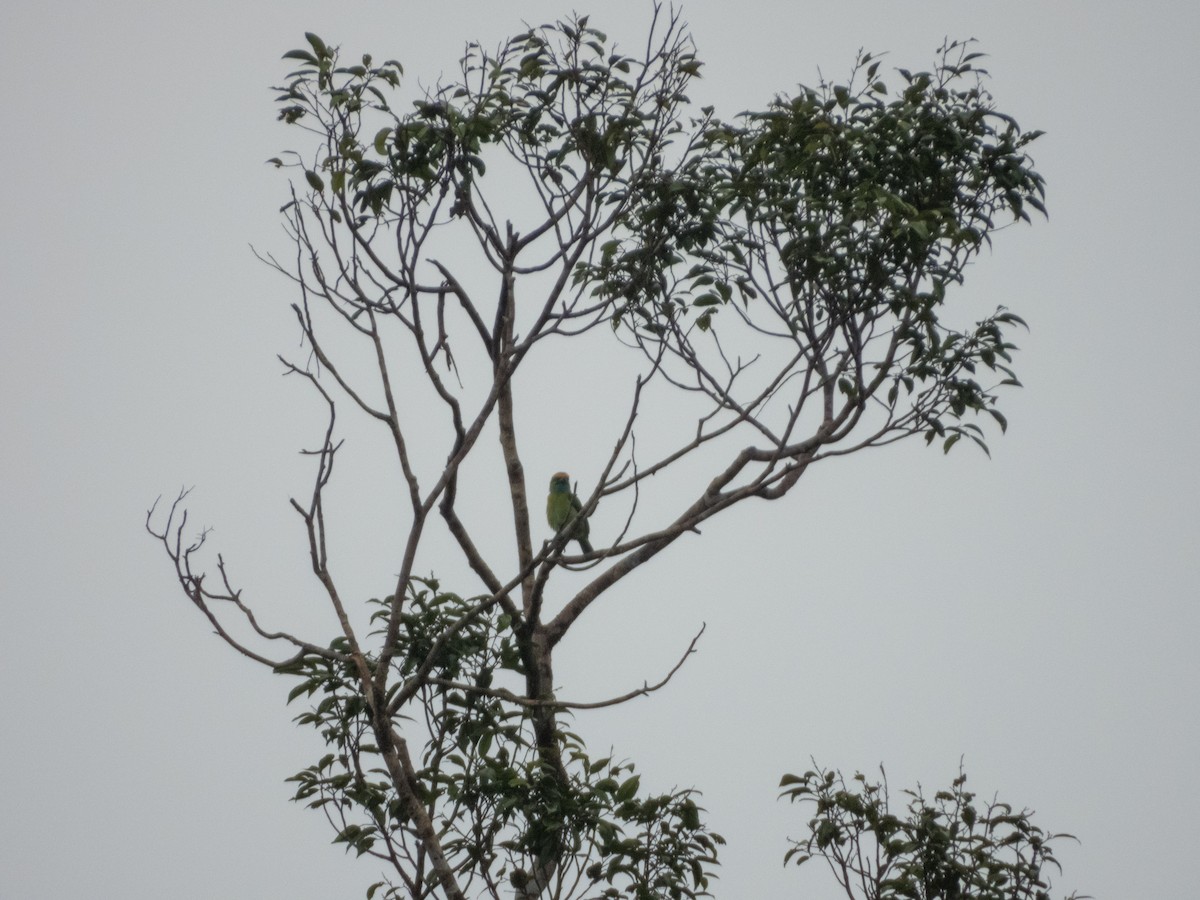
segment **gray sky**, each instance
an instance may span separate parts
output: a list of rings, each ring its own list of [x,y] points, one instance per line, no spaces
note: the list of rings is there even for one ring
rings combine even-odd
[[[666,691],[576,722],[594,748],[634,759],[649,783],[700,787],[713,827],[729,839],[718,897],[834,897],[826,872],[782,869],[786,835],[801,835],[804,815],[774,800],[780,774],[819,764],[872,772],[883,761],[894,786],[948,784],[963,756],[972,788],[1036,810],[1040,825],[1080,836],[1060,849],[1065,875],[1055,883],[1106,898],[1190,896],[1200,749],[1197,481],[1197,294],[1183,273],[1195,259],[1199,125],[1192,83],[1200,16],[1194,3],[798,3],[697,0],[683,7],[707,68],[692,98],[730,117],[802,82],[843,77],[859,48],[891,51],[884,65],[926,68],[944,36],[979,38],[1001,109],[1046,133],[1032,152],[1047,181],[1051,221],[1002,232],[961,293],[969,310],[1008,305],[1031,323],[1016,364],[1026,388],[1006,398],[1010,434],[992,441],[993,460],[964,447],[947,457],[916,442],[815,468],[786,503],[740,507],[591,611],[558,662],[563,695],[595,700],[659,679],[705,621],[701,648]],[[271,91],[287,69],[278,57],[313,30],[350,52],[401,59],[412,82],[452,73],[465,40],[485,43],[571,11],[553,2],[449,3],[450,15],[408,2],[7,3],[0,10],[7,59],[0,158],[6,179],[0,228],[0,472],[1,694],[6,723],[0,747],[0,895],[7,898],[360,896],[381,870],[343,856],[322,819],[289,803],[284,779],[320,755],[314,737],[295,728],[283,703],[289,686],[222,645],[180,593],[141,520],[154,497],[194,484],[193,515],[273,621],[327,641],[334,629],[305,573],[301,531],[285,499],[305,489],[308,465],[294,453],[318,435],[320,410],[298,385],[280,378],[275,354],[297,349],[289,285],[253,259],[248,245],[286,253],[278,218],[286,180],[263,162],[301,137],[275,122]],[[346,566],[362,564],[362,590],[375,592],[395,562],[379,558],[379,511],[368,498],[340,509]],[[630,47],[643,37],[648,3],[624,0],[593,11],[593,23]],[[544,435],[527,461],[531,478],[580,455],[566,434]],[[580,402],[604,387],[601,370],[580,373]],[[372,470],[367,465],[348,481],[349,498],[368,489]]]

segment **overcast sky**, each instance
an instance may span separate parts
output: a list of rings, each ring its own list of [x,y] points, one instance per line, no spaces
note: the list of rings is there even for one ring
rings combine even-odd
[[[562,648],[562,694],[597,700],[660,678],[704,621],[700,652],[659,695],[577,720],[594,749],[636,760],[647,783],[700,787],[712,826],[729,839],[717,897],[834,897],[826,872],[781,868],[786,836],[803,834],[803,814],[774,800],[780,775],[819,763],[851,772],[886,765],[893,786],[945,786],[964,758],[969,787],[1036,810],[1039,825],[1080,837],[1061,847],[1057,897],[1073,888],[1107,899],[1192,896],[1200,770],[1197,443],[1196,149],[1200,139],[1193,75],[1200,42],[1200,8],[1191,2],[692,2],[683,7],[706,67],[692,98],[730,117],[800,83],[844,76],[859,48],[890,52],[885,65],[925,68],[945,36],[980,40],[1000,108],[1045,133],[1032,152],[1048,184],[1049,221],[1001,233],[959,294],[972,310],[1008,305],[1031,323],[1016,364],[1026,388],[1005,398],[1010,434],[992,440],[993,460],[964,446],[947,457],[916,442],[815,468],[786,503],[742,507],[605,600]],[[361,896],[380,868],[344,856],[321,818],[291,803],[284,779],[320,755],[313,737],[292,726],[286,683],[230,651],[183,598],[141,519],[156,496],[194,485],[193,516],[275,621],[328,641],[334,624],[317,608],[289,495],[304,491],[308,464],[295,453],[320,433],[319,409],[298,385],[280,378],[275,353],[297,350],[290,285],[254,259],[249,246],[287,253],[278,218],[287,180],[264,162],[301,138],[275,122],[271,91],[288,69],[278,57],[313,30],[350,53],[402,60],[412,84],[452,73],[465,40],[492,45],[521,28],[571,12],[555,2],[38,2],[8,0],[0,9],[5,48],[0,235],[0,543],[0,710],[0,896],[9,899],[197,897],[316,898]],[[623,0],[593,10],[593,23],[630,48],[643,38],[649,3]],[[531,438],[530,478],[588,455],[556,434]],[[370,549],[378,534],[368,505],[346,513],[344,547]],[[602,369],[582,370],[574,416],[607,385]],[[394,572],[393,559],[362,561]]]

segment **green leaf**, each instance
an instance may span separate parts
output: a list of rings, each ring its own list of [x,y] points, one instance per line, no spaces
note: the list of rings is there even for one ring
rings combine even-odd
[[[295,59],[304,61],[314,65],[319,65],[319,60],[313,54],[308,51],[300,49],[296,49],[287,52],[280,58],[285,59]]]
[[[289,704],[295,699],[307,691],[311,694],[311,689],[312,685],[311,681],[305,681],[300,684],[289,692],[287,699],[287,703]]]
[[[377,153],[383,155],[387,153],[387,146],[389,137],[393,132],[393,128],[389,126],[379,130],[375,136],[374,141],[374,147]]]
[[[331,55],[329,49],[322,39],[315,34],[310,32],[306,32],[305,36],[316,53],[319,58],[327,58]]]
[[[305,176],[308,183],[313,189],[319,192],[323,192],[324,188],[324,182],[320,176],[315,172],[311,170],[305,170]]]

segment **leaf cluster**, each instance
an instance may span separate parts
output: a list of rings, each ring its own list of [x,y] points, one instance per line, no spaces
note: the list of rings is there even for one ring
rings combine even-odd
[[[695,897],[704,895],[722,838],[705,827],[691,789],[646,795],[631,762],[590,758],[578,736],[560,727],[553,733],[557,765],[537,746],[535,708],[500,686],[506,675],[520,675],[525,670],[509,617],[442,590],[433,578],[412,583],[392,664],[397,675],[390,699],[419,684],[391,716],[422,726],[426,739],[414,777],[416,799],[439,825],[438,841],[463,883],[477,880],[495,889],[505,881],[519,889],[549,871],[559,884],[573,884],[595,898]],[[325,813],[336,829],[335,841],[358,853],[407,862],[417,874],[411,885],[382,884],[386,897],[406,896],[423,873],[409,809],[396,793],[373,733],[372,720],[355,667],[310,654],[276,671],[302,679],[289,693],[289,702],[308,696],[317,702],[295,720],[318,730],[330,751],[288,780],[296,784],[295,800]],[[392,598],[373,600],[376,622],[385,626]],[[339,639],[330,649],[339,653],[346,649]]]
[[[764,111],[744,113],[736,123],[718,121],[705,109],[697,153],[643,187],[594,261],[580,266],[575,278],[613,303],[613,324],[630,321],[653,340],[672,342],[688,356],[685,319],[689,314],[702,332],[714,327],[716,314],[728,308],[760,335],[795,345],[808,361],[837,356],[831,377],[848,402],[865,405],[872,400],[928,439],[941,438],[946,451],[964,435],[986,449],[979,426],[957,424],[969,413],[988,412],[1004,428],[1007,422],[994,408],[997,386],[1018,384],[1012,369],[1008,327],[1025,323],[1003,307],[970,329],[949,326],[941,314],[950,287],[962,282],[967,265],[1007,221],[1030,220],[1029,209],[1044,213],[1044,183],[1026,152],[1040,132],[1023,132],[1012,118],[996,109],[969,43],[948,42],[932,72],[896,71],[902,87],[893,95],[879,75],[880,59],[862,53],[847,83],[802,87],[794,97],[777,97]],[[977,381],[981,372],[997,373],[996,384]],[[907,418],[898,405],[902,397],[911,401]]]
[[[785,775],[781,782],[781,797],[812,807],[808,838],[794,842],[783,862],[801,865],[815,857],[824,858],[848,896],[876,900],[1050,900],[1047,867],[1060,868],[1051,845],[1072,835],[1047,833],[1032,822],[1032,812],[995,800],[980,803],[965,787],[966,777],[961,771],[948,790],[939,790],[929,799],[920,790],[903,792],[908,799],[905,810],[892,812],[886,778],[874,783],[858,772],[848,785],[839,772],[810,770],[801,775]],[[1068,900],[1084,900],[1074,893]]]
[[[428,92],[406,112],[395,109],[388,88],[398,88],[403,70],[395,60],[374,67],[368,54],[360,65],[340,65],[339,49],[308,33],[310,48],[290,51],[283,57],[301,62],[279,94],[281,121],[304,125],[325,138],[323,151],[305,169],[305,179],[316,197],[329,190],[337,199],[326,207],[336,223],[352,208],[356,227],[374,218],[385,220],[437,210],[448,191],[453,195],[449,216],[479,218],[469,201],[475,181],[486,173],[485,146],[499,144],[538,181],[545,204],[575,204],[585,192],[593,210],[624,202],[632,186],[631,178],[678,127],[669,112],[687,100],[682,88],[701,65],[684,49],[671,55],[671,66],[658,66],[614,51],[605,35],[581,16],[519,33],[492,54],[473,42],[461,62],[461,79]]]

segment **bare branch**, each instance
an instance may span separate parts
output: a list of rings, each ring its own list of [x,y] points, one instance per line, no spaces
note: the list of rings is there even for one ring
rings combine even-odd
[[[503,689],[482,688],[476,685],[435,678],[429,678],[427,683],[448,689],[464,691],[464,693],[500,699],[526,709],[582,710],[604,708],[622,704],[638,697],[647,696],[666,686],[692,653],[696,652],[695,646],[707,627],[702,623],[702,627],[692,639],[683,655],[662,680],[652,685],[646,683],[641,687],[615,697],[600,701],[585,702],[560,700],[553,698],[540,699],[523,697]]]

